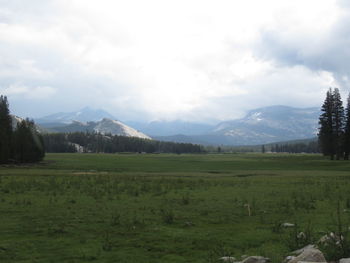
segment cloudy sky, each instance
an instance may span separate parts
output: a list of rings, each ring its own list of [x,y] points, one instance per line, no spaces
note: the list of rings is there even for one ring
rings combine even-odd
[[[197,0],[156,1],[130,0],[0,0],[0,93],[8,96],[12,112],[21,116],[38,117],[61,111],[74,111],[87,106],[105,109],[122,120],[185,119],[199,122],[232,119],[242,116],[247,110],[270,105],[286,105],[300,107],[320,107],[328,87],[339,87],[345,99],[350,89],[350,2],[346,0],[339,1],[333,0]]]

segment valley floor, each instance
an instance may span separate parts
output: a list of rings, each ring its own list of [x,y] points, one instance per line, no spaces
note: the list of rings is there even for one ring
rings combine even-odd
[[[48,154],[42,164],[12,167],[0,166],[0,262],[133,262],[138,263],[159,262],[218,262],[218,258],[224,256],[261,255],[271,258],[272,262],[281,262],[289,252],[309,243],[314,243],[328,231],[337,231],[341,218],[341,227],[347,229],[350,224],[350,161],[330,161],[319,155],[254,154],[177,155],[161,154]],[[296,227],[284,228],[282,223],[293,223]],[[295,236],[301,231],[305,233],[305,238],[299,239]],[[329,259],[334,256],[325,252]]]

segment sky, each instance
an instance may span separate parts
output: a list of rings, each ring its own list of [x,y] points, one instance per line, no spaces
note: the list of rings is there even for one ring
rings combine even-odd
[[[350,2],[346,0],[197,0],[150,0],[146,1],[140,0],[0,0],[0,94],[8,96],[11,112],[23,117],[39,117],[58,112],[75,111],[87,106],[106,110],[121,120],[145,121],[178,119],[197,122],[211,122],[240,118],[248,110],[273,105],[285,105],[297,107],[320,107],[329,87],[338,87],[345,101],[350,89]]]

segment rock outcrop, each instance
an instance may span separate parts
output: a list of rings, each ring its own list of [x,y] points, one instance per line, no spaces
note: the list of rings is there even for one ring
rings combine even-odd
[[[295,252],[300,252],[300,254],[295,256],[290,256],[289,260],[284,261],[287,263],[291,263],[310,262],[327,262],[323,254],[320,250],[316,248],[312,245],[309,245]]]
[[[271,261],[269,260],[271,259],[260,256],[250,256],[248,257],[241,262],[244,263],[267,263]]]

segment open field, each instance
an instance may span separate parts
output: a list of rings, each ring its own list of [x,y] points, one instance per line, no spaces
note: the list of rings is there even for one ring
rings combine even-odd
[[[263,255],[271,258],[273,262],[280,262],[287,253],[306,243],[315,242],[328,231],[337,230],[339,217],[344,228],[350,224],[350,161],[330,161],[318,155],[248,154],[197,155],[99,154],[48,154],[43,164],[14,167],[0,167],[0,262],[133,262],[138,263],[163,262],[216,262],[219,257],[229,255],[239,258],[243,255]],[[286,222],[297,224],[297,229],[279,227]],[[306,240],[294,238],[301,230],[307,234]]]

